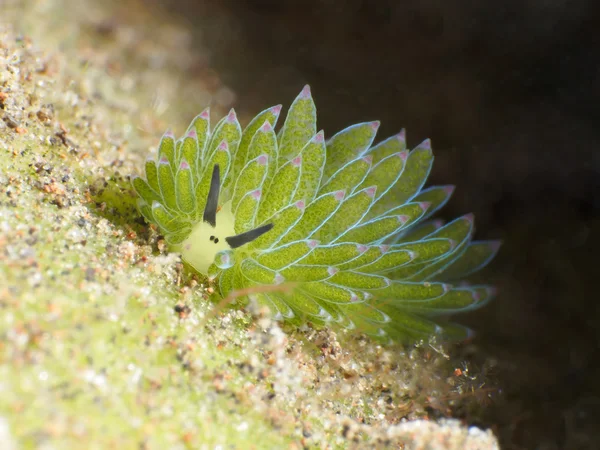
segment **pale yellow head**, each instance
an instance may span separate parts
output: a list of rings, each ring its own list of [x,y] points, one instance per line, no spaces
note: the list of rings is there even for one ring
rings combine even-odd
[[[189,264],[200,273],[207,274],[210,266],[213,262],[222,269],[230,267],[233,263],[233,250],[250,242],[272,229],[273,224],[269,223],[236,235],[234,218],[231,208],[231,201],[227,202],[219,209],[220,175],[220,169],[217,163],[213,169],[210,187],[202,220],[195,224],[189,236],[180,246],[183,260]],[[214,256],[219,255],[216,262]]]
[[[201,221],[196,224],[189,236],[181,245],[181,250],[182,258],[200,273],[207,274],[209,266],[214,262],[215,254],[221,251],[231,249],[225,237],[235,236],[234,225],[234,219],[231,209],[231,202],[224,204],[217,214],[216,226],[214,227],[205,221]]]

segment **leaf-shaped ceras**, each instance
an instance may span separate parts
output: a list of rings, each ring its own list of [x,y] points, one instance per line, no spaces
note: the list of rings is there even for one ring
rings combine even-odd
[[[282,127],[276,131],[281,105],[262,110],[243,130],[233,109],[211,129],[208,108],[195,118],[179,141],[168,131],[161,140],[156,160],[146,161],[145,176],[132,179],[141,213],[148,221],[156,224],[174,251],[180,252],[184,261],[196,271],[215,280],[219,296],[253,287],[251,296],[269,306],[277,319],[323,324],[328,323],[359,330],[379,338],[420,339],[433,334],[448,338],[465,338],[470,330],[437,317],[478,308],[495,296],[493,287],[468,284],[463,278],[487,265],[499,249],[498,241],[472,242],[474,219],[470,214],[448,223],[426,220],[447,202],[455,187],[437,186],[423,189],[434,159],[429,139],[408,151],[404,130],[374,145],[380,122],[374,121],[353,125],[327,139],[323,131],[317,132],[316,108],[308,85],[292,103]]]

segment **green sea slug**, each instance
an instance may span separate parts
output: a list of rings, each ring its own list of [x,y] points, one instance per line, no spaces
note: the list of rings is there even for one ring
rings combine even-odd
[[[162,137],[156,160],[146,161],[145,178],[133,178],[139,209],[148,222],[156,224],[173,251],[180,252],[185,263],[214,282],[217,293],[224,297],[236,291],[254,287],[252,296],[259,302],[269,306],[277,320],[337,325],[381,338],[395,340],[414,340],[436,335],[443,339],[462,339],[470,336],[470,329],[444,320],[448,315],[481,307],[495,295],[491,286],[466,284],[462,279],[486,265],[497,254],[499,241],[473,241],[473,215],[466,215],[446,224],[429,218],[448,201],[454,186],[436,186],[422,189],[434,161],[429,139],[410,151],[406,147],[404,131],[373,145],[380,122],[369,122],[353,125],[326,139],[323,131],[317,131],[315,104],[307,85],[292,103],[282,127],[276,132],[281,105],[262,111],[242,130],[233,109],[211,129],[208,108],[195,118],[182,138],[176,139],[169,131]],[[263,288],[278,285],[289,287],[285,289]]]

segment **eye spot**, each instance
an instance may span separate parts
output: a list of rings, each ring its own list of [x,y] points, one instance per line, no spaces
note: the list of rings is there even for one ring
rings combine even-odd
[[[210,241],[213,241],[215,238],[215,236],[211,235],[209,238]]]
[[[214,242],[216,245],[219,241],[218,237],[213,236],[212,234],[209,238],[209,240]]]
[[[219,242],[219,239],[217,238],[215,238],[214,241],[215,244]]]

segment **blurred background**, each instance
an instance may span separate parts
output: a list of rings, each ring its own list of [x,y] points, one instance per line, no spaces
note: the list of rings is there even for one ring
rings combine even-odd
[[[329,135],[353,123],[381,119],[381,139],[406,128],[410,148],[431,137],[436,160],[429,184],[457,184],[455,194],[441,215],[448,219],[473,211],[476,216],[477,238],[504,240],[499,256],[480,277],[498,284],[500,295],[489,307],[461,319],[479,332],[472,345],[460,351],[476,353],[483,360],[496,361],[496,375],[503,394],[487,408],[479,426],[492,427],[506,449],[600,449],[600,291],[597,287],[600,273],[600,2],[589,0],[505,0],[500,2],[423,0],[121,0],[103,15],[90,13],[79,28],[96,40],[132,41],[131,22],[141,35],[169,40],[186,51],[153,56],[153,46],[132,46],[120,57],[172,64],[184,79],[198,79],[198,89],[162,92],[162,96],[190,99],[181,115],[170,119],[180,132],[209,99],[223,110],[234,105],[243,121],[268,106],[281,103],[288,106],[306,82],[310,84],[319,112],[319,126]],[[171,19],[182,25],[175,32],[143,25],[148,16]],[[160,133],[166,127],[161,123],[148,127]],[[120,69],[109,58],[106,71]],[[207,88],[213,97],[202,94]]]
[[[504,399],[489,406],[485,425],[494,427],[505,448],[600,448],[600,362],[600,296],[597,286],[600,270],[600,3],[586,0],[506,0],[499,2],[424,0],[228,0],[217,2],[182,0],[154,0],[146,3],[166,8],[185,18],[196,41],[209,49],[209,63],[236,95],[236,109],[255,112],[269,105],[291,101],[304,83],[310,83],[319,111],[320,126],[331,133],[356,122],[381,119],[380,137],[387,137],[405,126],[410,147],[431,137],[436,160],[430,183],[457,183],[456,193],[444,212],[446,219],[474,211],[479,238],[501,238],[505,241],[498,258],[482,275],[497,282],[501,296],[491,305],[466,319],[479,333],[475,344],[488,358],[496,358]]]

